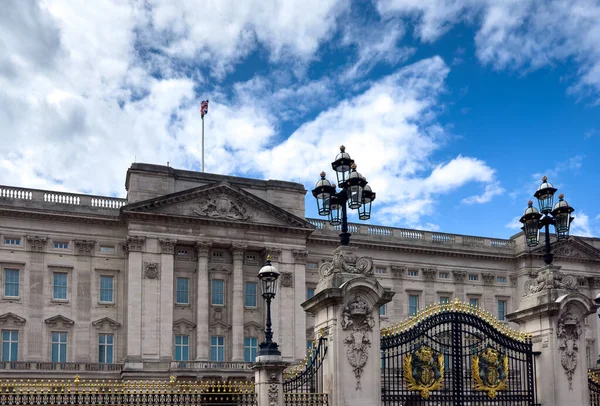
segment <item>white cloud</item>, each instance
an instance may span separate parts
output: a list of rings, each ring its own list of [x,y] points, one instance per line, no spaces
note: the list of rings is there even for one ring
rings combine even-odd
[[[378,0],[377,6],[380,13],[384,16],[414,17],[417,21],[416,34],[424,41],[434,41],[455,25],[464,22],[475,24],[479,28],[475,38],[478,60],[499,69],[508,69],[518,71],[537,69],[544,66],[551,66],[569,60],[575,61],[580,68],[574,73],[579,78],[568,90],[580,94],[593,93],[597,99],[600,92],[600,4],[594,0],[575,0],[571,1],[555,0]]]
[[[521,216],[516,216],[512,218],[510,222],[505,225],[506,228],[516,230],[520,230],[523,225],[519,220]]]
[[[570,235],[580,236],[587,237],[593,237],[595,236],[593,232],[590,224],[590,220],[588,215],[582,211],[580,211],[574,215],[575,219],[571,224]]]
[[[490,183],[486,184],[484,193],[480,195],[475,195],[462,199],[462,202],[466,204],[480,204],[487,203],[491,201],[493,197],[501,194],[505,192],[505,189],[500,186],[498,182],[493,182],[495,183]]]

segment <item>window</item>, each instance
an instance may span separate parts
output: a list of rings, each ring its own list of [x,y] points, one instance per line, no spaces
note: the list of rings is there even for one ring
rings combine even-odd
[[[223,251],[213,251],[212,253],[212,257],[217,259],[225,257]]]
[[[382,267],[376,267],[375,272],[377,274],[385,274],[386,272],[386,268]]]
[[[309,262],[306,264],[306,268],[309,269],[317,269],[318,267],[318,263]]]
[[[57,300],[67,300],[67,273],[56,272],[53,274],[54,278],[54,285],[53,298]]]
[[[177,255],[180,256],[189,256],[189,249],[185,248],[178,248],[177,251]]]
[[[175,361],[185,361],[189,360],[189,335],[175,335]]]
[[[99,301],[105,303],[114,303],[114,276],[100,275],[100,296]]]
[[[5,238],[4,242],[6,246],[7,245],[20,245],[21,243],[21,239],[19,238]]]
[[[12,330],[2,330],[2,351],[1,358],[3,362],[12,361],[17,361],[18,357],[18,331]]]
[[[66,242],[55,242],[54,244],[54,248],[57,249],[68,249],[68,245],[70,245]]]
[[[256,254],[246,254],[245,259],[246,257],[246,261],[253,262],[257,261],[256,260]]]
[[[224,336],[211,336],[211,345],[210,360],[213,361],[220,362],[224,361]]]
[[[469,281],[478,281],[478,275],[474,274],[469,274],[469,278],[468,276]]]
[[[497,282],[500,283],[506,283],[506,277],[502,276],[498,276],[496,279]]]
[[[382,304],[384,305],[380,306],[379,311],[380,316],[386,316],[387,314],[387,308],[386,304]]]
[[[176,304],[189,304],[189,278],[176,278]]]
[[[256,307],[257,305],[257,288],[258,284],[255,282],[246,282],[245,285],[245,306],[248,307]]]
[[[448,304],[450,300],[451,299],[447,296],[440,296],[440,304]]]
[[[99,334],[99,352],[98,363],[104,363],[109,364],[113,363],[113,358],[114,336],[111,334]]]
[[[115,247],[107,246],[100,246],[100,250],[98,250],[102,253],[107,253],[114,254],[115,252]]]
[[[306,341],[307,347],[306,345],[307,351],[311,351],[314,347],[314,341],[312,340],[308,340]]]
[[[417,295],[409,295],[409,316],[413,316],[417,314],[419,306],[419,296]]]
[[[439,272],[438,276],[439,276],[440,279],[449,279],[449,272]]]
[[[257,354],[258,345],[257,342],[257,337],[245,337],[244,340],[244,358],[245,362],[254,362]]]
[[[51,358],[52,362],[66,362],[67,340],[67,332],[52,332],[52,339]]]
[[[477,298],[470,298],[469,300],[469,304],[474,307],[479,307],[479,299]]]
[[[19,297],[19,269],[5,269],[4,272],[5,279],[4,282],[4,295],[8,297]]]
[[[418,276],[418,270],[408,270],[407,275],[407,276],[411,277],[415,277]]]
[[[498,300],[498,318],[500,321],[504,321],[505,320],[506,308],[506,300]]]
[[[212,289],[211,304],[214,305],[224,305],[224,280],[214,279],[212,281]]]
[[[315,289],[313,288],[307,288],[306,295],[307,300],[313,297],[315,293]]]

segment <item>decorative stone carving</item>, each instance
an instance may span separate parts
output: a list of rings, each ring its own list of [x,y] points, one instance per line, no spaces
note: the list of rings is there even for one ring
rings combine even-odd
[[[279,248],[270,247],[266,247],[264,250],[265,258],[270,255],[271,261],[275,262],[279,261],[282,250]]]
[[[64,316],[60,315],[56,315],[45,320],[45,323],[50,327],[55,327],[60,324],[61,324],[63,328],[69,328],[73,326],[75,322],[72,320]]]
[[[288,272],[281,272],[280,277],[280,282],[282,287],[286,287],[290,288],[293,287],[293,274]]]
[[[559,350],[561,357],[561,365],[563,366],[569,382],[569,389],[573,390],[572,381],[573,375],[577,366],[577,362],[579,349],[578,342],[579,338],[583,331],[579,315],[576,313],[575,309],[570,309],[563,313],[558,320],[557,335],[559,342]]]
[[[127,239],[127,252],[141,252],[142,250],[145,239],[145,237],[141,236],[129,236]]]
[[[484,281],[485,284],[493,284],[495,280],[496,276],[494,273],[484,273],[486,272],[482,273],[482,277]]]
[[[40,252],[44,251],[46,245],[47,239],[46,237],[32,236],[27,236],[26,238],[30,245],[32,251],[36,251]]]
[[[595,278],[590,278],[594,280],[590,282],[590,286],[596,289],[600,288],[600,278],[598,277],[593,277]]]
[[[516,275],[511,275],[509,276],[511,283],[511,287],[515,287],[517,286],[518,276]]]
[[[407,271],[407,267],[401,266],[392,265],[391,268],[391,270],[395,278],[403,278],[406,271]]]
[[[17,326],[21,326],[25,324],[26,321],[27,320],[13,313],[9,312],[4,314],[0,315],[0,326],[3,326],[7,325],[12,322],[13,324]]]
[[[372,275],[373,271],[373,264],[371,258],[367,257],[356,258],[350,247],[341,246],[334,250],[333,259],[331,262],[325,262],[320,266],[319,271],[322,277],[326,277],[332,274],[343,272],[348,273],[368,275]]]
[[[344,331],[348,331],[349,333],[344,340],[346,347],[347,358],[353,369],[356,380],[356,390],[361,390],[360,378],[368,358],[368,351],[371,346],[371,341],[370,337],[375,321],[372,315],[372,310],[363,298],[356,296],[354,300],[349,303],[343,308],[341,326]]]
[[[254,214],[250,214],[244,206],[238,203],[233,201],[223,194],[215,198],[209,198],[204,202],[197,205],[191,209],[192,214],[204,217],[219,219],[234,220],[247,220],[252,218]]]
[[[176,240],[168,239],[159,239],[158,241],[161,249],[161,253],[164,254],[168,254],[173,255],[175,250]]]
[[[197,256],[200,257],[207,257],[209,256],[210,248],[212,247],[212,243],[207,241],[197,241],[195,246],[196,248]]]
[[[74,240],[74,244],[76,249],[76,252],[81,255],[90,255],[92,251],[92,250],[96,243],[95,241],[87,240]]]
[[[544,290],[557,289],[563,289],[571,291],[576,291],[578,287],[577,279],[572,275],[564,275],[559,271],[560,267],[550,265],[545,267],[542,271],[540,271],[535,279],[526,281],[524,285],[524,292],[523,296],[528,296],[532,294],[540,292]]]
[[[464,282],[466,278],[467,273],[466,271],[458,270],[453,270],[452,272],[454,276],[455,281],[458,282]]]
[[[306,264],[307,262],[308,252],[304,250],[292,250],[293,258],[294,256],[295,263],[300,264]]]
[[[268,405],[271,406],[278,406],[279,404],[279,384],[276,373],[271,373],[269,377],[268,400]]]
[[[232,256],[234,260],[243,260],[244,256],[244,253],[247,248],[247,245],[236,243],[232,244],[231,248]]]
[[[101,330],[106,324],[112,330],[117,330],[121,325],[121,324],[114,320],[108,317],[104,317],[100,319],[93,322],[92,323],[92,324],[96,329]]]
[[[144,274],[146,278],[151,279],[157,279],[159,276],[159,264],[154,262],[145,262],[144,265]]]
[[[422,268],[421,270],[426,280],[430,281],[434,281],[436,279],[437,271],[435,268]]]

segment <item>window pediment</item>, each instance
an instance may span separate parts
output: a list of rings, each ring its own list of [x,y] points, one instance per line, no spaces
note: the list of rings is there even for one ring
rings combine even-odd
[[[179,319],[173,323],[173,332],[177,334],[179,333],[182,334],[188,334],[192,332],[196,327],[196,324],[193,323],[185,319]]]
[[[64,316],[60,315],[56,315],[45,320],[45,323],[50,327],[56,327],[71,328],[75,323],[74,321]]]
[[[4,314],[0,315],[0,326],[13,325],[18,326],[22,326],[26,321],[27,320],[13,313],[9,312]]]
[[[115,330],[122,326],[121,325],[120,323],[108,317],[104,317],[102,318],[97,320],[91,323],[97,329],[101,329],[107,327],[108,327],[113,330]]]

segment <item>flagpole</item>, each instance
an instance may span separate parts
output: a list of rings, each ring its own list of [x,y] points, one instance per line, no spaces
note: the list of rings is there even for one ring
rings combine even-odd
[[[204,117],[202,117],[202,172],[204,172]]]

